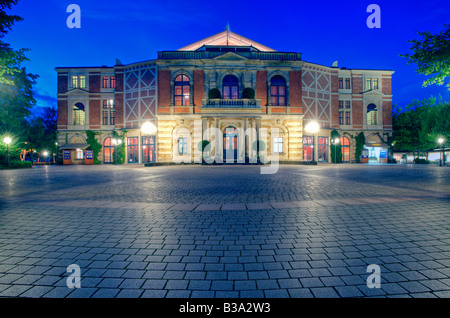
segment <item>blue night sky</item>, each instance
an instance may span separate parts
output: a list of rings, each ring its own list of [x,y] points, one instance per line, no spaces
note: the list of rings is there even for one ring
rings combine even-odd
[[[113,66],[117,57],[124,64],[157,58],[157,51],[174,50],[224,30],[228,19],[232,31],[279,51],[301,52],[305,61],[331,66],[334,61],[338,61],[340,67],[394,70],[393,81],[393,103],[403,106],[413,100],[442,95],[445,100],[450,99],[450,92],[443,86],[421,87],[425,77],[415,72],[415,65],[407,66],[404,58],[399,57],[398,53],[408,53],[411,45],[407,41],[418,37],[416,31],[441,32],[445,23],[450,23],[450,2],[446,0],[406,1],[402,0],[316,1],[287,0],[283,1],[237,1],[233,0],[221,1],[178,0],[174,1],[153,1],[135,0],[131,1],[55,0],[21,0],[10,12],[23,17],[24,21],[17,23],[4,40],[12,45],[13,49],[30,48],[27,57],[31,60],[25,64],[27,71],[40,76],[35,87],[36,109],[43,106],[56,106],[56,73],[54,68],[60,66]],[[370,29],[366,26],[367,6],[374,3],[381,7],[381,29]],[[69,29],[66,25],[68,4],[78,4],[81,8],[81,29]]]

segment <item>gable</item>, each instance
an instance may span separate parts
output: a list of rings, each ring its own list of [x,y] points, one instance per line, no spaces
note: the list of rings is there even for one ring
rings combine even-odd
[[[270,48],[259,43],[244,37],[231,31],[226,30],[214,35],[191,44],[179,49],[179,51],[194,51],[206,45],[211,46],[251,46],[261,51],[266,52],[277,52]]]

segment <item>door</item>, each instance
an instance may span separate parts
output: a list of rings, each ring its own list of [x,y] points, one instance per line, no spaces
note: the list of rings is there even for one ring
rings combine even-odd
[[[224,162],[236,162],[236,161],[238,157],[238,138],[237,129],[231,126],[225,129],[224,132],[223,139],[224,137],[223,144],[223,158]]]

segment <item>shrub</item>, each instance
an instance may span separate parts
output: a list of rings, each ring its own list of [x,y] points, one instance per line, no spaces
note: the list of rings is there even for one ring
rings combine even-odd
[[[245,99],[254,99],[255,97],[255,91],[251,88],[248,87],[244,89],[242,94],[242,98]]]
[[[428,164],[431,162],[428,160],[420,158],[415,158],[417,159],[414,159],[413,163],[416,164]]]
[[[32,163],[33,162],[29,161],[11,160],[10,163],[9,168],[13,169],[28,168],[32,168]],[[4,168],[8,168],[7,162],[0,167]]]
[[[221,98],[221,94],[219,90],[217,88],[213,88],[209,90],[208,97],[210,99],[219,99]]]

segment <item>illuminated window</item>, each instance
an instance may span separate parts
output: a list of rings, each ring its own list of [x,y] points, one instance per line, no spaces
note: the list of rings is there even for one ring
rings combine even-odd
[[[374,78],[373,81],[373,89],[379,89],[378,83],[378,79],[376,78]]]
[[[340,139],[342,155],[342,162],[350,162],[350,143],[348,138],[346,137],[341,137]]]
[[[115,88],[116,84],[116,80],[115,76],[111,76],[113,77],[110,77],[110,86],[111,88]]]
[[[83,159],[84,157],[84,151],[81,149],[76,149],[76,159]]]
[[[283,153],[283,138],[281,137],[276,137],[278,138],[274,138],[273,145],[274,143],[274,148],[273,152],[276,153]]]
[[[86,88],[86,85],[85,76],[79,76],[79,88]]]
[[[142,139],[142,161],[143,163],[152,162],[156,162],[155,157],[156,159],[155,152],[155,136],[143,136]]]
[[[77,103],[73,108],[72,116],[73,118],[73,125],[85,125],[85,106],[81,103]]]
[[[366,90],[371,90],[372,88],[372,82],[371,78],[366,78]]]
[[[228,75],[224,77],[223,82],[223,99],[238,99],[238,88],[239,82],[237,78],[232,75]]]
[[[314,140],[314,137],[312,136],[303,136],[303,160],[308,161],[312,161],[313,159]]]
[[[377,125],[377,109],[376,105],[372,104],[369,104],[367,107],[367,125]]]
[[[329,138],[327,137],[318,137],[318,161],[321,162],[328,162],[328,158],[329,142]]]
[[[79,83],[78,80],[78,76],[72,76],[72,88],[78,88]]]
[[[103,76],[103,83],[102,88],[108,88],[109,80],[108,76]]]
[[[190,105],[190,83],[189,78],[185,75],[179,75],[175,78],[174,85],[174,105],[177,106],[183,106]]]
[[[127,140],[127,154],[128,154],[127,158],[127,162],[130,163],[135,163],[139,162],[138,149],[138,144],[139,142],[138,137],[128,137]]]
[[[105,164],[109,164],[114,163],[114,147],[112,143],[112,139],[113,138],[109,137],[105,139],[103,145],[104,162]]]
[[[285,79],[281,76],[277,75],[278,76],[274,76],[271,80],[271,88],[270,92],[271,96],[271,105],[274,106],[285,106],[286,104],[286,83]]]
[[[103,125],[115,125],[115,107],[114,100],[110,99],[111,100],[103,100]]]

